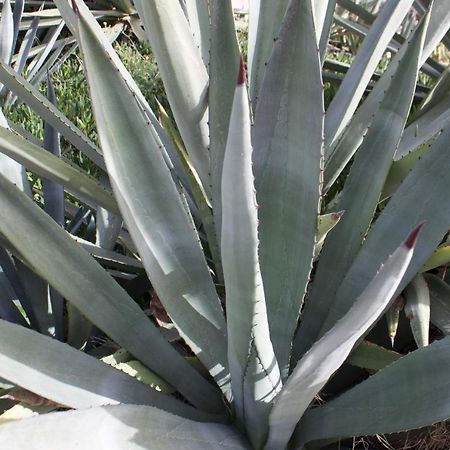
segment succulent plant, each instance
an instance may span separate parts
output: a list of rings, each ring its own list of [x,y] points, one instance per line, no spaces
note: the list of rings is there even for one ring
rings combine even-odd
[[[54,0],[81,50],[97,126],[101,151],[83,137],[50,103],[33,92],[33,101],[47,106],[48,141],[58,130],[97,164],[101,173],[99,180],[4,126],[0,130],[0,150],[5,156],[0,165],[0,221],[2,284],[10,289],[0,312],[0,372],[8,399],[40,399],[28,413],[40,416],[0,425],[0,441],[17,450],[33,443],[33,448],[283,449],[325,445],[346,437],[396,432],[425,426],[450,417],[448,336],[427,345],[429,320],[448,334],[450,289],[446,281],[427,271],[447,265],[445,237],[450,225],[449,181],[448,71],[443,69],[438,82],[408,121],[419,70],[450,27],[447,0],[432,3],[368,95],[363,95],[384,51],[413,4],[412,0],[387,1],[373,23],[328,109],[324,112],[323,69],[335,0],[251,1],[247,71],[237,43],[231,1],[134,0],[134,4],[157,61],[176,123],[162,110],[160,123],[112,47],[108,36],[82,1]],[[97,210],[97,243],[74,238],[32,200],[23,179],[26,167]],[[179,337],[174,344],[168,332],[152,322],[128,292],[123,273],[104,269],[92,256],[129,274],[143,269]],[[378,346],[377,328],[389,339],[387,326],[376,322],[389,310],[391,338],[397,322],[398,297],[403,291],[416,341],[424,347],[405,355]],[[48,283],[61,299],[53,304],[53,320],[59,320],[57,340],[50,336],[38,313],[47,306],[34,300],[21,272],[30,270]],[[85,347],[94,325],[122,350],[99,360],[99,350]],[[348,385],[330,388],[349,363],[372,370],[367,380],[351,378]],[[343,189],[336,189],[336,182],[351,161]],[[335,397],[321,405],[317,397],[327,391]],[[114,250],[118,238],[127,255]],[[52,200],[62,207],[62,197]]]

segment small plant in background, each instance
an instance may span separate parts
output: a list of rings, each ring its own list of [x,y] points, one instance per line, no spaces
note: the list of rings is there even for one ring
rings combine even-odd
[[[326,49],[336,1],[289,0],[253,2],[250,10],[247,60],[241,56],[230,1],[134,1],[137,12],[129,11],[135,31],[145,32],[158,66],[171,111],[140,88],[111,45],[111,28],[103,30],[83,1],[54,0],[81,50],[98,136],[98,147],[52,105],[38,91],[28,98],[45,120],[44,143],[6,127],[0,128],[0,152],[22,164],[0,165],[0,220],[2,284],[8,292],[0,321],[0,373],[7,402],[22,402],[20,413],[39,417],[0,425],[0,440],[20,449],[32,440],[34,448],[180,448],[293,449],[326,445],[351,436],[370,436],[419,428],[450,418],[448,339],[450,290],[444,269],[448,263],[449,198],[446,191],[449,181],[448,70],[436,66],[428,57],[450,27],[450,14],[446,0],[438,0],[419,13],[420,21],[367,94],[366,88],[413,1],[386,2],[374,20],[325,112],[323,83]],[[69,235],[60,225],[69,219],[73,227],[84,216],[64,202],[64,192],[96,212],[96,222],[88,222],[94,243]],[[97,166],[97,179],[59,156],[57,131]],[[52,184],[43,187],[44,211],[31,200],[25,184],[15,183],[25,167]],[[438,80],[407,123],[421,68]],[[30,281],[37,275],[48,283],[53,312],[49,315],[45,296],[33,296]],[[99,346],[91,346],[98,329],[104,333]],[[0,73],[0,82],[13,84],[6,70]],[[430,343],[430,321],[440,331]],[[402,303],[410,325],[403,327]],[[149,312],[140,306],[151,296]],[[24,99],[27,90],[14,85]],[[138,80],[147,69],[135,71]]]

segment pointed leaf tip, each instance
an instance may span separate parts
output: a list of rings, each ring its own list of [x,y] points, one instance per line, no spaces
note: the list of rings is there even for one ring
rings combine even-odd
[[[338,211],[340,212],[336,212],[332,213],[332,219],[336,221],[340,220],[340,219],[344,214],[345,211]]]
[[[246,73],[245,64],[241,53],[240,58],[240,64],[237,82],[237,85],[243,85],[246,81]]]
[[[422,222],[411,232],[404,242],[404,244],[408,249],[412,249],[415,245],[418,239],[418,237],[425,223],[426,222]]]

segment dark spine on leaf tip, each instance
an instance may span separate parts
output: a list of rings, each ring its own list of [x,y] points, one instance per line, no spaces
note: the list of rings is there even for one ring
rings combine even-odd
[[[420,233],[425,223],[426,222],[423,222],[418,225],[414,229],[409,235],[405,241],[404,243],[405,245],[408,249],[412,249],[415,245],[418,239]]]

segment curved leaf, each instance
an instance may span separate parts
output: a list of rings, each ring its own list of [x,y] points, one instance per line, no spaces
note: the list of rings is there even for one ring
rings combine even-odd
[[[5,424],[0,427],[0,441],[11,443],[9,450],[28,450],[32,438],[33,450],[48,450],[50,446],[62,450],[74,450],[82,448],[133,450],[157,448],[167,450],[179,450],[180,446],[186,450],[249,450],[245,441],[236,430],[225,425],[210,423],[194,422],[157,409],[141,406],[118,405],[95,408],[86,410],[50,413],[26,420]]]
[[[316,237],[316,242],[314,248],[314,259],[317,259],[323,246],[325,240],[328,234],[337,224],[341,218],[345,211],[341,211],[322,215],[319,216]]]
[[[210,197],[210,162],[209,151],[207,98],[208,92],[208,75],[199,50],[196,46],[187,20],[178,1],[154,0],[150,2],[141,0],[135,0],[135,4],[154,52],[170,104],[178,127],[193,165],[199,176],[206,192]]]
[[[450,286],[435,275],[429,274],[423,274],[428,285],[430,292],[430,300],[431,304],[430,309],[430,316],[431,322],[447,335],[450,335]]]
[[[255,109],[264,78],[266,69],[266,65],[270,57],[274,43],[279,32],[280,26],[290,0],[278,0],[274,2],[271,0],[259,0],[258,2],[254,2],[250,5],[249,44],[248,55],[249,87],[251,103]]]
[[[44,205],[44,209],[60,226],[64,227],[65,223],[64,198],[64,186],[47,179],[42,180],[43,187]],[[49,294],[55,325],[55,337],[60,340],[64,340],[64,324],[63,320],[64,308],[64,300],[60,294],[51,287],[49,287]],[[60,135],[50,124],[44,123],[44,148],[58,158],[61,158]],[[54,89],[50,76],[47,81],[47,96],[50,102],[56,106],[56,98]]]
[[[19,162],[29,169],[48,179],[52,180],[64,186],[75,194],[79,193],[82,197],[86,197],[96,204],[100,205],[113,212],[118,214],[119,210],[112,193],[103,188],[96,179],[88,175],[81,169],[69,162],[63,160],[10,131],[0,127],[0,152],[10,157]]]
[[[405,230],[413,223],[426,221],[425,227],[409,268],[400,286],[397,295],[421,268],[438,245],[448,230],[450,222],[450,199],[446,193],[450,180],[448,152],[448,144],[450,140],[450,128],[446,128],[423,158],[419,160],[413,170],[401,185],[377,219],[338,290],[333,305],[329,311],[327,321],[331,323],[347,311],[355,298],[364,288],[371,276],[375,274],[380,263],[400,241]]]
[[[348,126],[343,133],[341,137],[329,151],[325,160],[324,189],[327,190],[332,185],[360,145],[373,116],[386,89],[390,82],[392,76],[398,68],[399,63],[407,50],[408,44],[409,43],[405,42],[395,56],[381,78],[376,84],[371,92],[356,112]],[[448,6],[447,0],[435,0],[431,10],[430,23],[428,27],[423,50],[419,65],[422,65],[448,30],[450,23],[450,10]]]
[[[0,21],[0,61],[4,62],[9,65],[13,51],[14,33],[14,29],[13,12],[12,12],[10,0],[6,0],[2,3],[2,7]]]
[[[421,270],[423,272],[431,270],[436,268],[440,266],[444,266],[450,264],[450,245],[443,245],[435,250],[423,266]]]
[[[321,81],[321,64],[316,41],[311,0],[293,0],[289,5],[269,62],[257,106],[253,131],[255,185],[258,204],[261,270],[264,283],[271,338],[283,378],[287,376],[292,341],[312,265],[320,204],[323,131],[323,87]]]
[[[100,405],[123,403],[152,405],[179,414],[186,415],[195,419],[208,417],[172,397],[169,397],[150,388],[118,370],[114,369],[90,356],[48,337],[0,319],[0,376],[22,387],[59,404],[74,408],[89,408]]]
[[[270,433],[265,449],[274,450],[285,448],[298,422],[314,397],[326,383],[331,376],[344,362],[354,346],[382,314],[388,305],[404,274],[412,257],[415,244],[422,225],[418,225],[410,234],[401,246],[394,252],[380,269],[377,274],[344,317],[336,323],[330,331],[314,344],[298,363],[276,400],[270,415]]]
[[[222,199],[223,211],[222,234],[222,257],[226,290],[228,337],[228,352],[234,400],[238,421],[247,431],[254,446],[260,448],[266,437],[268,416],[272,402],[281,387],[280,374],[270,338],[264,294],[264,289],[259,268],[258,249],[258,226],[257,207],[253,180],[250,112],[245,80],[244,64],[241,59],[240,71],[234,97],[224,161],[222,180]]]
[[[85,20],[85,12],[80,10],[78,29],[97,126],[111,183],[121,209],[122,215],[137,247],[150,280],[163,304],[182,336],[215,378],[218,384],[226,390],[229,382],[226,345],[226,326],[222,309],[205,261],[197,234],[188,215],[182,198],[173,180],[158,143],[140,107],[126,83],[103,48],[97,36],[102,32],[98,24]]]
[[[12,247],[24,257],[35,272],[44,278],[93,323],[105,332],[109,337],[128,350],[137,358],[175,387],[195,405],[214,412],[222,411],[222,401],[218,390],[205,381],[163,338],[159,332],[140,308],[110,276],[43,211],[29,198],[22,193],[2,176],[0,176],[0,233],[4,235]],[[134,329],[130,332],[130,325]]]
[[[231,112],[234,93],[239,66],[239,50],[234,23],[234,17],[231,2],[220,0],[211,0],[210,4],[211,14],[211,32],[210,71],[209,100],[209,117],[212,199],[213,203],[214,219],[218,236],[221,236],[221,217],[222,213],[221,198],[221,189],[223,162]]]
[[[420,428],[450,418],[450,391],[447,386],[450,375],[450,360],[448,356],[450,349],[450,336],[431,345],[408,354],[334,400],[321,407],[311,409],[301,421],[293,448],[303,448],[301,445],[311,440],[391,433]]]
[[[354,366],[370,370],[375,370],[377,371],[382,369],[401,358],[403,355],[368,341],[362,341],[349,356],[346,362]]]
[[[393,159],[399,161],[424,144],[425,144],[437,136],[450,122],[450,96],[448,96],[439,103],[407,127],[404,132],[398,148]]]
[[[425,18],[414,35],[383,99],[353,163],[335,208],[346,211],[344,215],[334,229],[329,233],[326,244],[322,251],[309,300],[302,316],[302,320],[295,344],[295,353],[302,355],[316,339],[333,326],[334,322],[326,319],[331,308],[336,306],[335,294],[360,249],[361,244],[371,224],[381,192],[391,165],[393,156],[400,139],[412,102],[423,44],[429,20]]]
[[[325,126],[326,158],[329,154],[328,150],[335,140],[339,136],[350,120],[357,108],[367,86],[388,44],[411,7],[413,0],[401,0],[394,2],[386,2],[362,43],[351,65],[328,108],[325,117]]]
[[[97,147],[44,96],[31,84],[12,69],[0,61],[0,80],[8,89],[12,91],[23,101],[39,114],[42,118],[56,129],[70,142],[77,148],[84,152],[92,161],[100,167],[104,169],[104,163],[100,152]]]
[[[194,41],[201,54],[205,66],[208,66],[210,57],[211,30],[210,25],[209,0],[184,0],[187,16]],[[221,2],[226,4],[230,4],[230,2]]]
[[[407,318],[409,319],[412,332],[415,340],[418,347],[423,347],[428,345],[429,341],[430,304],[430,295],[428,286],[422,274],[417,274],[406,287],[403,293],[405,300],[405,304],[404,311]]]

